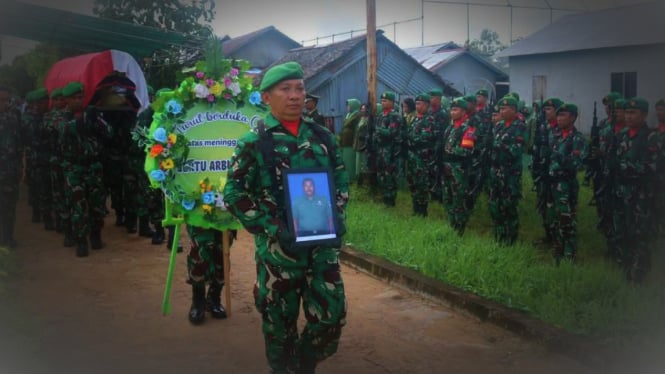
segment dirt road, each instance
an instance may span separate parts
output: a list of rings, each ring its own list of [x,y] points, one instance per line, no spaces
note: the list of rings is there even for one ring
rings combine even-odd
[[[17,233],[19,269],[12,283],[13,293],[0,304],[0,373],[215,373],[267,373],[259,316],[253,305],[252,292],[254,269],[251,237],[243,231],[232,249],[231,264],[232,316],[226,320],[207,319],[202,326],[191,326],[186,317],[190,302],[190,290],[185,281],[185,253],[179,253],[171,298],[173,307],[171,314],[164,316],[160,312],[169,255],[163,245],[155,246],[147,239],[127,234],[124,228],[113,227],[114,215],[109,215],[103,233],[105,248],[92,252],[88,258],[76,258],[73,248],[63,248],[61,234],[44,231],[41,224],[30,223],[25,201],[20,201]],[[588,368],[568,358],[551,353],[506,331],[394,288],[345,266],[343,272],[349,303],[348,323],[343,332],[338,353],[320,365],[319,373],[595,373]],[[185,233],[180,242],[188,244]]]

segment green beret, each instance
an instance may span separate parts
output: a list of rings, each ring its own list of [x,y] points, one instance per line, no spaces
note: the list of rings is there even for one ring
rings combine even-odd
[[[513,97],[517,100],[519,101],[520,99],[520,95],[516,92],[511,92],[507,95],[509,95]]]
[[[453,99],[453,100],[450,106],[451,108],[456,107],[458,107],[463,109],[466,111],[468,107],[468,103],[465,97],[460,97]]]
[[[383,93],[382,94],[380,98],[383,99],[389,100],[394,102],[396,97],[396,94],[393,92],[387,91]]]
[[[510,95],[506,95],[500,100],[498,104],[500,107],[503,106],[512,106],[516,109],[517,109],[518,103],[517,99],[514,97]]]
[[[655,107],[665,106],[665,99],[661,99],[659,100],[655,103]]]
[[[32,91],[26,95],[26,101],[31,102],[39,101],[44,100],[49,98],[48,93],[48,91],[44,88],[40,88],[33,91]],[[30,98],[27,96],[30,95]]]
[[[296,79],[303,79],[304,75],[303,69],[299,63],[292,61],[274,66],[265,73],[261,82],[259,90],[263,92],[268,90],[277,84],[285,80]]]
[[[563,103],[557,108],[556,112],[557,114],[563,112],[567,112],[572,114],[576,116],[578,115],[578,108],[575,104],[569,103]]]
[[[430,102],[430,95],[426,93],[421,93],[415,97],[415,101],[419,101]]]
[[[645,113],[648,113],[649,104],[647,100],[643,98],[639,97],[634,97],[636,98],[630,98],[632,99],[626,101],[626,104],[624,109],[636,109],[640,110]]]
[[[625,99],[621,98],[614,100],[614,108],[617,109],[625,109],[627,101]]]
[[[53,99],[62,96],[62,93],[63,89],[61,88],[56,88],[51,91],[50,97]]]
[[[69,97],[73,95],[78,93],[83,92],[83,86],[82,82],[74,81],[69,83],[63,88],[62,92],[62,96],[65,97]]]
[[[476,95],[470,95],[472,94],[464,96],[465,101],[473,103],[475,103],[477,102]]]
[[[154,95],[155,93],[155,92],[152,86],[148,85],[147,87],[147,91],[149,95]]]
[[[618,99],[623,98],[621,94],[617,92],[612,92],[610,93],[604,97],[602,101],[604,105],[610,105],[608,104],[613,103]]]
[[[489,93],[488,90],[484,89],[479,89],[476,93],[475,95],[478,96],[483,96],[487,98],[489,97]]]
[[[548,106],[553,107],[556,109],[562,105],[563,103],[563,101],[558,98],[554,97],[544,100],[543,107],[547,107]]]
[[[442,90],[438,88],[433,88],[435,89],[432,89],[427,93],[431,96],[441,97],[443,96],[443,92]]]

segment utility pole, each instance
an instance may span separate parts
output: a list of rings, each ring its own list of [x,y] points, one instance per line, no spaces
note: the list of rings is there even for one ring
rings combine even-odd
[[[372,115],[375,115],[377,98],[377,83],[376,79],[377,63],[376,38],[376,0],[366,0],[367,14],[367,32],[366,36],[367,40],[367,73],[368,95],[368,109]]]

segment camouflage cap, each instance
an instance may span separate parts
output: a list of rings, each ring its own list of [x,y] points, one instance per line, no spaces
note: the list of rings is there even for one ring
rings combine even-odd
[[[646,99],[639,97],[635,97],[628,100],[627,99],[626,104],[624,109],[628,110],[629,109],[636,109],[640,110],[645,113],[648,113],[649,105],[648,101]]]
[[[63,88],[62,92],[62,96],[65,97],[70,97],[75,94],[83,92],[83,84],[78,81],[74,81],[69,83]]]
[[[466,97],[459,97],[452,100],[450,107],[452,108],[456,107],[464,109],[466,111],[468,107],[468,101],[464,98]]]
[[[557,108],[556,113],[558,114],[563,112],[567,112],[572,114],[576,116],[578,115],[578,108],[575,104],[571,103],[563,103]]]
[[[475,95],[478,96],[483,96],[487,98],[489,97],[489,93],[487,89],[479,89],[476,93]]]
[[[431,89],[428,93],[430,96],[434,96],[439,97],[443,96],[443,92],[442,90],[438,88],[433,88],[435,89]]]
[[[429,94],[425,93],[421,93],[415,97],[415,101],[420,101],[427,102],[429,103],[431,98]]]
[[[547,106],[553,107],[556,109],[562,105],[563,103],[563,101],[558,98],[554,97],[553,97],[546,99],[543,103],[543,107],[549,107]]]
[[[383,92],[380,98],[382,99],[389,100],[394,102],[396,98],[396,94],[395,93],[390,91],[385,91],[387,92]]]
[[[273,66],[265,73],[262,79],[259,90],[263,92],[268,90],[277,84],[285,80],[296,79],[303,79],[304,73],[300,64],[294,61],[290,61],[285,63]]]

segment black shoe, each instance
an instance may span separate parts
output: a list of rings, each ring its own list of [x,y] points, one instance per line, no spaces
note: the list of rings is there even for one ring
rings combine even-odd
[[[154,245],[159,245],[163,243],[165,239],[165,233],[164,228],[160,225],[156,225],[156,228],[152,237],[152,239],[151,243]]]
[[[97,250],[103,248],[103,243],[101,237],[101,230],[94,230],[91,232],[90,239],[90,245],[92,249]]]
[[[73,247],[77,244],[76,243],[71,233],[65,233],[64,243],[63,241],[64,248],[65,247]]]
[[[139,236],[150,238],[154,236],[155,232],[151,229],[146,215],[141,217],[139,217],[139,227],[138,232]]]
[[[196,325],[200,324],[204,321],[205,317],[205,309],[206,305],[205,294],[205,287],[198,287],[192,286],[192,303],[189,311],[188,318],[191,323]]]
[[[213,318],[220,319],[224,319],[228,317],[224,308],[221,304],[221,293],[223,286],[215,286],[211,285],[208,290],[206,298],[206,305],[207,309],[211,314]]]
[[[79,239],[77,243],[76,256],[79,257],[87,257],[88,255],[88,244],[86,239]]]

